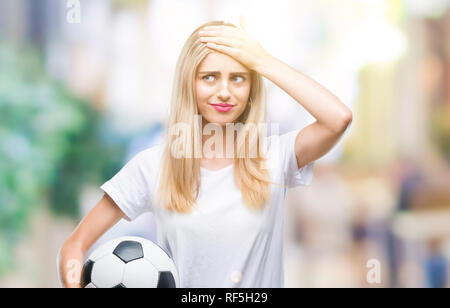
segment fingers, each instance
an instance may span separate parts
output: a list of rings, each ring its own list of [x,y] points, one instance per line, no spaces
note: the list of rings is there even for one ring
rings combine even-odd
[[[228,39],[220,37],[216,37],[212,36],[214,37],[201,37],[200,40],[201,42],[206,43],[211,43],[218,44],[230,47],[236,47],[238,42],[236,40]]]
[[[242,36],[237,29],[224,26],[208,26],[199,31],[200,41],[204,43],[210,43],[213,45],[207,46],[217,50],[219,49],[215,46],[221,46],[235,48],[240,48],[242,45],[241,40],[242,42]]]
[[[243,44],[243,40],[245,40],[244,34],[241,32],[242,30],[237,28],[233,28],[226,26],[210,26],[202,28],[200,32],[199,30],[200,41],[206,44],[206,46],[212,49],[229,55],[233,57],[237,56],[240,48],[242,48]]]
[[[244,34],[240,32],[243,31],[237,28],[233,28],[226,26],[207,26],[209,27],[204,27],[199,33],[200,36],[204,36],[208,37],[215,36],[219,36],[227,38],[242,38]]]
[[[213,43],[209,42],[206,45],[207,47],[229,55],[232,56],[236,55],[235,54],[235,49],[231,47],[226,46]]]

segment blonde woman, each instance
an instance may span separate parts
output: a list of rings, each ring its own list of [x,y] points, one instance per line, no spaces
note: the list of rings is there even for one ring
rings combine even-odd
[[[187,40],[180,54],[176,69],[166,141],[142,151],[135,156],[112,178],[101,186],[104,196],[81,222],[61,248],[59,266],[63,283],[70,287],[80,287],[79,280],[69,279],[68,262],[78,261],[81,265],[86,252],[104,232],[123,218],[131,221],[143,213],[151,210],[156,222],[158,244],[170,254],[178,269],[181,287],[284,287],[283,261],[284,199],[288,188],[312,183],[314,161],[326,154],[338,141],[352,120],[352,113],[338,98],[322,86],[269,54],[242,29],[225,22],[209,22],[196,29]],[[266,114],[262,77],[269,79],[292,97],[317,120],[301,130],[292,131],[279,136],[261,137],[260,124],[265,124]]]

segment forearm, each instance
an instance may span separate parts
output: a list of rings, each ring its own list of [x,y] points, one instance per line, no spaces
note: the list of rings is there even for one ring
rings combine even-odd
[[[73,288],[80,287],[81,272],[83,264],[84,255],[83,251],[79,244],[74,243],[66,242],[61,248],[58,254],[57,262],[58,272],[59,277],[61,282],[64,287]]]
[[[103,197],[80,223],[61,248],[58,258],[58,267],[62,283],[66,286],[70,286],[74,287],[79,286],[79,282],[81,275],[81,271],[83,264],[83,259],[88,250],[98,239],[102,235],[121,219],[125,217],[123,213],[111,198],[105,193]]]
[[[315,81],[284,63],[273,56],[267,55],[265,59],[259,67],[254,69],[259,73],[274,83],[298,102],[320,123],[334,131],[342,131],[348,124],[352,117],[351,110],[347,107],[332,93],[327,89]]]

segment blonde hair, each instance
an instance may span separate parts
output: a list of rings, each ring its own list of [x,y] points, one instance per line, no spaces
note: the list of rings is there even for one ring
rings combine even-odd
[[[159,185],[156,198],[162,204],[170,211],[176,211],[182,213],[190,212],[191,208],[196,205],[201,181],[200,159],[194,156],[194,150],[201,148],[202,140],[202,123],[193,119],[199,114],[197,107],[195,93],[195,82],[196,70],[205,57],[213,51],[200,42],[198,32],[204,27],[211,25],[223,25],[237,27],[232,24],[219,21],[213,21],[204,24],[196,29],[187,40],[181,52],[177,62],[172,93],[166,141],[166,145],[163,156]],[[234,180],[241,191],[244,203],[251,209],[260,209],[270,198],[270,177],[268,171],[264,168],[265,158],[261,155],[259,138],[248,138],[248,128],[266,122],[266,104],[263,89],[263,81],[261,75],[251,70],[251,87],[249,97],[250,102],[236,121],[238,123],[243,123],[244,128],[237,131],[238,136],[234,140],[235,149],[234,164]],[[181,137],[170,134],[170,128],[180,123],[190,126],[190,133]],[[171,156],[171,148],[179,142],[184,143],[182,159]],[[247,154],[246,149],[246,143],[249,149],[253,146],[257,148],[257,155],[253,159],[247,155],[237,157],[236,152]]]

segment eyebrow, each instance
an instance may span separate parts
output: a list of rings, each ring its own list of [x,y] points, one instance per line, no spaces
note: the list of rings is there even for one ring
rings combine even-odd
[[[198,72],[198,74],[215,74],[219,75],[222,73],[218,71],[201,71],[203,72]],[[249,73],[245,72],[231,72],[230,75],[238,75],[236,74],[245,75],[249,75]]]

